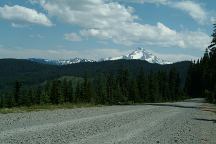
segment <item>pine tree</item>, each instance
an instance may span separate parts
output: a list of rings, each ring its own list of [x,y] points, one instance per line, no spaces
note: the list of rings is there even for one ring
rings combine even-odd
[[[142,102],[142,100],[140,99],[138,91],[139,91],[138,88],[137,82],[136,79],[132,78],[130,81],[129,90],[129,101],[136,102]]]
[[[96,89],[96,94],[95,103],[98,104],[106,104],[107,98],[107,86],[106,79],[104,74],[100,74],[96,79],[95,81],[96,87],[95,85]]]
[[[175,69],[171,69],[169,73],[169,98],[172,102],[174,100],[175,94]]]
[[[50,103],[50,99],[49,95],[45,89],[43,89],[41,95],[41,99],[40,104],[45,104]]]
[[[88,81],[87,86],[87,98],[88,98],[87,102],[90,103],[96,103],[96,99],[95,101],[96,97],[95,90],[93,86],[92,81]]]
[[[43,101],[46,102],[47,100],[48,103],[52,103],[51,100],[52,96],[51,95],[52,84],[51,81],[47,81],[44,88],[44,95],[48,97],[47,98],[43,98]]]
[[[167,93],[168,95],[167,90],[169,89],[166,89],[167,83],[166,73],[162,71],[160,71],[157,73],[159,88],[159,94],[158,99],[160,102],[163,101],[167,101]]]
[[[19,100],[21,96],[21,86],[22,86],[21,82],[17,81],[16,80],[15,85],[14,98],[16,105],[19,105]]]
[[[216,84],[215,84],[213,92],[213,98],[212,102],[215,103],[216,103]]]
[[[82,93],[80,96],[81,101],[86,103],[90,102],[91,97],[90,86],[89,88],[90,84],[88,83],[90,83],[88,78],[86,74],[84,78],[84,83],[83,81],[81,89]]]
[[[210,76],[209,82],[211,85],[209,86],[212,91],[214,92],[215,87],[216,83],[216,22],[214,25],[214,28],[212,36],[213,38],[210,46],[208,47],[210,50],[209,57],[210,55],[210,66],[209,70],[210,68],[210,72],[211,78]],[[214,99],[216,99],[215,94],[216,96],[216,93],[214,93]]]
[[[29,88],[27,92],[27,96],[28,98],[26,100],[27,102],[28,100],[31,105],[36,104],[35,99],[35,92],[33,88]]]
[[[176,95],[175,100],[181,100],[182,95],[180,94],[182,94],[181,85],[181,81],[179,73],[176,73],[175,86],[175,97]]]
[[[210,50],[210,57],[212,60],[212,57],[215,61],[216,57],[215,59],[216,55],[216,24],[214,24],[214,28],[212,36],[213,38],[210,45],[208,47]]]
[[[81,85],[79,81],[76,85],[75,91],[75,95],[74,102],[76,103],[80,102],[80,97],[82,94],[81,89]]]
[[[36,98],[35,102],[37,105],[41,104],[41,99],[42,95],[41,97],[42,93],[42,89],[41,86],[38,86],[36,89],[36,95],[35,100]]]
[[[106,78],[107,88],[107,99],[105,101],[109,104],[113,104],[114,102],[114,95],[113,92],[114,94],[114,89],[117,85],[116,81],[115,80],[114,75],[111,73],[109,73]]]
[[[137,77],[138,93],[138,99],[139,99],[143,102],[147,102],[149,98],[149,92],[148,81],[146,75],[145,76],[143,68],[141,68]]]
[[[209,54],[209,50],[206,48],[204,55],[202,59],[201,64],[205,64],[208,65],[210,59]]]
[[[73,103],[74,101],[74,89],[72,81],[70,80],[68,83],[68,98],[70,99],[68,99],[70,103]]]
[[[209,89],[211,86],[211,84],[209,80],[211,79],[210,76],[211,76],[210,73],[211,75],[210,66],[211,66],[209,62],[210,62],[209,52],[207,48],[202,59],[200,62],[201,78],[202,89],[202,93],[206,91],[204,90],[209,90]]]
[[[62,84],[62,96],[64,100],[64,103],[69,102],[69,89],[68,80],[67,82],[66,78],[64,78]]]
[[[120,96],[119,99],[121,102],[126,102],[128,100],[129,94],[129,90],[128,92],[129,88],[129,73],[128,69],[120,69],[117,76],[117,83],[118,83],[121,90],[121,96],[120,94],[121,98]]]
[[[21,100],[21,105],[28,106],[30,106],[34,104],[34,103],[31,102],[31,98],[33,94],[31,89],[28,91],[24,91],[24,95],[23,93]]]
[[[50,95],[50,99],[52,104],[57,104],[61,103],[61,98],[60,85],[60,81],[58,80],[54,80],[51,85]]]
[[[192,62],[188,69],[186,80],[184,86],[184,90],[188,96],[189,95],[191,98],[192,94],[192,85],[193,81],[192,80],[192,76],[193,64]]]
[[[159,98],[159,86],[157,76],[151,72],[149,76],[149,100],[148,98],[147,102],[158,102],[159,100],[158,96]]]
[[[125,101],[123,100],[123,96],[121,88],[119,84],[117,82],[114,88],[113,87],[113,92],[112,96],[113,98],[112,103],[109,104],[124,104]]]
[[[0,96],[0,108],[3,108],[4,106],[4,98],[2,93]]]
[[[9,93],[6,93],[5,98],[6,99],[5,102],[5,106],[10,108],[16,106],[14,100],[13,96]],[[19,103],[20,105],[20,102]]]

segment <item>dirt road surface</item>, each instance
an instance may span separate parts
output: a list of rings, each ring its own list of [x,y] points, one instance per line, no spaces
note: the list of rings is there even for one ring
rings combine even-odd
[[[46,111],[22,113],[0,114],[0,144],[78,144],[154,144],[172,144],[176,143],[183,144],[216,144],[216,114],[208,110],[203,109],[203,99],[191,99],[183,102],[139,105],[131,106],[109,106],[90,108],[69,109],[63,110]]]

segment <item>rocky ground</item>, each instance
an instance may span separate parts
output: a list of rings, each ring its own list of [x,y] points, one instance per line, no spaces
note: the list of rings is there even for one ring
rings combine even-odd
[[[59,144],[63,143],[72,144],[107,144],[111,143],[120,144],[155,144],[159,143],[164,144],[171,144],[175,143],[186,144],[216,144],[216,114],[209,109],[208,108],[208,104],[204,104],[202,99],[194,99],[186,101],[174,103],[152,104],[129,106],[109,106],[90,108],[69,109],[63,110],[46,111],[22,113],[4,114],[0,114],[0,144]]]

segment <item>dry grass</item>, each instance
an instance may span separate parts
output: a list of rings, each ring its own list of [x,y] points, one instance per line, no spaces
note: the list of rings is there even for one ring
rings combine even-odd
[[[204,111],[206,111],[216,113],[216,105],[215,104],[211,104],[207,103],[205,104],[200,108]]]
[[[21,113],[25,112],[38,111],[48,110],[65,109],[72,109],[77,108],[94,107],[98,107],[102,105],[96,105],[88,103],[74,104],[68,103],[64,103],[66,104],[53,105],[49,104],[41,105],[37,105],[26,107],[22,107],[6,108],[1,108],[0,111],[1,114],[16,113]]]

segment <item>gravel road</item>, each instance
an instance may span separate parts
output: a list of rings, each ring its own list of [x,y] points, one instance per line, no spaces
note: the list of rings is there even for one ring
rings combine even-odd
[[[155,104],[151,104],[131,106],[108,106],[91,108],[87,108],[46,111],[24,113],[4,114],[0,114],[0,144],[60,144],[64,143],[71,144],[112,144],[110,143],[121,144],[169,144],[177,143],[186,144],[216,144],[216,114],[206,111],[201,110],[200,108],[203,104],[203,99],[193,99],[188,101],[173,103]]]

